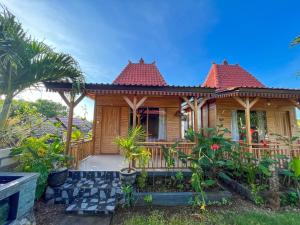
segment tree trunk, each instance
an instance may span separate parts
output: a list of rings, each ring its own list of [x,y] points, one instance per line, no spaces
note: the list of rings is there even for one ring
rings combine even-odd
[[[3,105],[2,110],[0,114],[0,130],[4,129],[4,128],[6,124],[7,120],[10,110],[12,102],[13,96],[13,95],[14,94],[10,93],[6,95]]]

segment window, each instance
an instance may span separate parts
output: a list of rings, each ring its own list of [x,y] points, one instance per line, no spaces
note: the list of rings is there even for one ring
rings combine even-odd
[[[252,137],[252,142],[254,143],[258,143],[266,138],[267,130],[266,111],[251,111],[250,114],[250,130]],[[241,110],[237,110],[239,111],[233,111],[232,116],[232,139],[236,141],[237,139],[240,140],[246,141],[246,134],[245,111]]]
[[[151,141],[164,140],[166,139],[166,112],[164,108],[152,107],[142,107],[137,110],[137,125],[139,125],[143,127],[143,128],[146,132],[147,136],[147,141]],[[132,127],[132,112],[131,110],[130,117],[130,127]]]

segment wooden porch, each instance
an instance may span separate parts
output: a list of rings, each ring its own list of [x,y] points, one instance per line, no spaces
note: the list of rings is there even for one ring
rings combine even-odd
[[[98,170],[115,171],[127,166],[122,155],[93,155],[93,149],[92,140],[83,140],[71,144],[71,149],[70,153],[73,158],[73,168],[81,170],[95,171]],[[255,143],[250,144],[240,143],[240,150],[243,152],[247,152],[252,153],[254,158],[259,162],[263,157],[267,155],[274,159],[278,159],[277,155],[280,156],[278,167],[282,168],[294,157],[300,157],[300,144],[293,144],[289,145],[281,142],[272,142],[267,144]],[[140,142],[141,146],[143,146],[149,151],[151,156],[148,165],[146,165],[146,169],[151,170],[164,170],[168,168],[167,164],[164,158],[164,154],[162,150],[162,146],[171,147],[175,142]],[[191,142],[179,142],[176,149],[180,150],[185,153],[191,153],[195,143]],[[189,169],[190,164],[185,164],[180,160],[178,158],[178,153],[176,152],[172,154],[175,160],[175,164],[171,169]],[[141,169],[137,164],[136,168]]]

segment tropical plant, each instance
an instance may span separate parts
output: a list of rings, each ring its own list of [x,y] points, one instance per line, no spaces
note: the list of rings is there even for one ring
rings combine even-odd
[[[125,202],[124,206],[131,207],[133,204],[134,199],[133,194],[133,187],[130,185],[124,185],[120,188],[122,188],[122,192],[123,192],[125,201],[124,204]]]
[[[19,159],[19,164],[17,170],[25,172],[38,172],[40,175],[38,181],[36,193],[36,197],[38,198],[42,195],[47,184],[47,179],[50,172],[59,168],[67,166],[71,158],[63,154],[64,148],[64,144],[59,136],[51,135],[46,135],[40,138],[32,137],[23,140],[20,147],[13,148],[11,154]]]
[[[7,125],[5,129],[0,130],[0,148],[10,147],[14,147],[18,146],[26,138],[32,135],[35,129],[36,129],[42,125],[44,121],[43,119],[36,109],[36,108],[31,106],[28,102],[22,101],[18,101],[14,100],[12,110],[10,114],[9,120],[7,121]]]
[[[22,91],[28,87],[49,81],[63,81],[61,80],[72,82],[73,86],[77,88],[81,87],[84,81],[83,75],[77,63],[69,54],[57,53],[45,43],[32,39],[31,36],[27,35],[22,27],[21,23],[17,21],[14,15],[6,9],[3,9],[0,15],[0,95],[4,96],[4,101],[0,115],[0,129],[4,129],[10,110],[13,98]]]
[[[291,43],[291,46],[294,46],[299,44],[300,42],[300,36],[298,36],[294,39],[293,40]]]
[[[149,158],[149,154],[147,150],[139,144],[139,142],[144,140],[145,136],[145,131],[141,128],[143,127],[139,126],[129,130],[128,135],[129,136],[123,137],[117,137],[115,141],[116,144],[120,147],[121,151],[123,154],[128,163],[128,172],[132,171],[131,163],[135,163],[137,160],[142,164],[146,162],[147,158]]]
[[[84,138],[84,135],[79,129],[75,128],[72,132],[71,136],[71,140],[74,141],[78,141]]]
[[[30,104],[34,106],[39,113],[47,118],[49,118],[61,116],[67,116],[68,110],[67,112],[67,107],[61,104],[50,100],[42,99],[38,99],[38,100]]]

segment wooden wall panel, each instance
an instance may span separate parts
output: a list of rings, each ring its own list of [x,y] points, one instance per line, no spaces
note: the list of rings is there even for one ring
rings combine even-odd
[[[128,133],[129,127],[129,108],[127,107],[121,107],[121,111],[120,126],[120,136],[121,136],[125,137]]]
[[[180,124],[180,118],[176,113],[178,110],[178,108],[168,108],[166,109],[167,115],[167,122],[166,120],[167,126],[166,124],[167,130],[167,140],[170,141],[178,140],[180,137],[180,133],[181,129]]]
[[[203,125],[202,123],[202,128],[207,128],[209,125],[209,115],[208,108],[208,104],[207,104],[203,106],[202,109],[202,119]]]
[[[209,106],[209,110],[208,115],[209,113],[208,119],[209,117],[209,124],[208,122],[209,127],[216,127],[216,104],[214,103],[210,103]]]
[[[119,124],[119,135],[124,136],[128,135],[129,123],[129,109],[128,105],[122,97],[121,95],[98,95],[96,98],[96,107],[94,119],[95,119],[94,138],[94,154],[101,154],[101,147],[103,144],[103,109],[113,106],[115,107],[119,107],[120,111]],[[164,96],[162,97],[148,97],[144,104],[142,106],[154,107],[158,107],[165,108],[167,113],[166,117],[166,121],[167,139],[170,141],[180,138],[180,128],[181,130],[180,117],[175,113],[178,111],[180,103],[180,98],[173,96]],[[132,99],[134,96],[128,96]],[[142,99],[139,96],[138,99]]]

